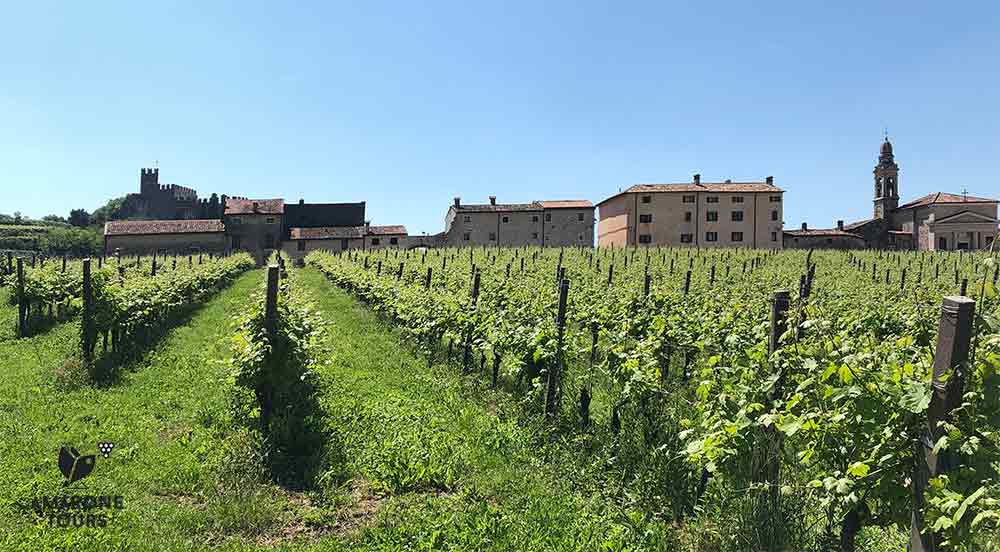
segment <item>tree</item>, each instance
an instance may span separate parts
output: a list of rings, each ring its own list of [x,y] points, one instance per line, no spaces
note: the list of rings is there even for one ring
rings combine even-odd
[[[110,200],[104,205],[91,213],[90,220],[90,224],[95,225],[101,225],[110,220],[114,220],[119,217],[121,208],[125,201],[125,197],[119,197]]]
[[[20,211],[15,211],[13,216],[13,220],[14,224],[21,224],[22,222],[22,215]]]
[[[70,211],[68,222],[73,226],[82,227],[88,226],[90,222],[90,215],[85,209],[75,209]]]
[[[50,222],[58,222],[65,223],[66,219],[60,216],[56,215],[47,215],[42,218],[43,221]]]

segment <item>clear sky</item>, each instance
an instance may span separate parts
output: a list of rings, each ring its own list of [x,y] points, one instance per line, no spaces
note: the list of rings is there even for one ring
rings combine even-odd
[[[323,202],[366,200],[368,217],[376,224],[405,224],[412,233],[442,231],[446,209],[457,194],[466,202],[583,198],[597,202],[636,182],[687,182],[696,171],[705,180],[761,180],[770,174],[786,192],[785,228],[808,221],[814,228],[871,216],[872,174],[884,128],[888,128],[901,169],[900,190],[904,200],[937,190],[1000,197],[1000,5],[996,2],[615,2],[543,1],[367,2],[208,2],[2,2],[0,27],[0,211],[37,217],[81,207],[92,210],[112,197],[138,191],[138,169],[159,162],[161,182],[183,184],[200,192]]]

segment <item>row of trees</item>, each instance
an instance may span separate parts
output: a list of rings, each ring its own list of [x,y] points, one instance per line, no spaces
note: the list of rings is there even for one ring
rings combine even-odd
[[[82,209],[72,209],[68,216],[48,215],[38,219],[32,219],[24,216],[19,212],[15,212],[11,215],[0,213],[0,249],[36,251],[45,254],[66,254],[80,256],[95,254],[102,249],[102,234],[104,223],[116,219],[125,198],[115,198],[92,212]]]

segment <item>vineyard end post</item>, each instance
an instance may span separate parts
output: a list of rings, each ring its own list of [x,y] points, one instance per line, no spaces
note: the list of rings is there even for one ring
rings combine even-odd
[[[930,479],[947,472],[952,468],[950,452],[945,450],[934,453],[934,445],[946,433],[939,423],[948,419],[952,411],[961,404],[972,337],[972,330],[976,301],[963,296],[946,296],[942,302],[936,353],[934,358],[931,401],[927,411],[925,433],[915,444],[915,462],[913,474],[910,549],[914,552],[934,552],[942,549],[937,540],[937,535],[923,523],[924,493]]]
[[[557,315],[557,349],[555,361],[548,371],[545,405],[545,413],[547,418],[551,419],[555,417],[558,412],[558,406],[563,350],[564,334],[566,318],[566,310],[569,287],[569,280],[563,278],[559,284],[559,299]]]
[[[18,336],[23,338],[26,334],[26,312],[27,306],[24,297],[24,265],[22,257],[18,257],[16,261],[17,269],[17,289],[18,311]]]
[[[83,275],[82,290],[83,308],[81,326],[82,337],[81,342],[83,358],[83,362],[88,370],[92,370],[93,358],[94,338],[97,332],[94,330],[93,311],[93,294],[91,276],[91,259],[83,259]]]

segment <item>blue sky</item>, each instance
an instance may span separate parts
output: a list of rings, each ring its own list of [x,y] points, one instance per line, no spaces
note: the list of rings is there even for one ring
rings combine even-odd
[[[323,2],[300,4],[242,2],[226,3],[4,3],[0,33],[0,212],[38,216],[100,206],[109,198],[138,190],[138,169],[159,160],[162,182],[189,185],[205,197],[212,192],[313,201],[368,201],[368,216],[377,224],[404,223],[412,233],[440,231],[453,195],[470,202],[584,198],[597,202],[634,183],[687,181],[697,171],[706,180],[759,180],[771,174],[786,191],[785,227],[807,221],[815,227],[871,216],[872,171],[885,126],[895,144],[903,200],[938,190],[1000,197],[997,174],[1000,145],[1000,8],[996,2],[688,2]]]

